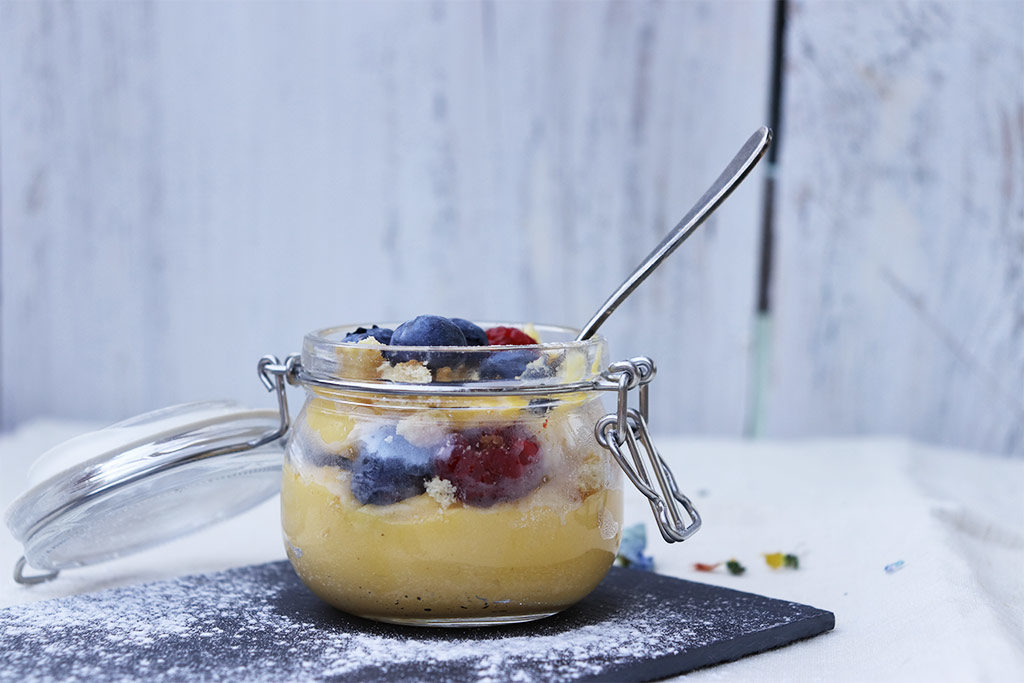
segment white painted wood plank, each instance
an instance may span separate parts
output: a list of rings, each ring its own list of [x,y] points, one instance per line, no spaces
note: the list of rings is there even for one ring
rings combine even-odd
[[[768,4],[608,4],[581,14],[576,4],[551,4],[552,19],[498,3],[495,41],[501,131],[502,186],[513,186],[501,208],[502,234],[524,234],[529,257],[522,265],[526,298],[516,316],[529,317],[538,307],[549,320],[581,324],[682,215],[761,120],[766,95],[769,13]],[[615,356],[626,357],[643,353],[656,359],[662,372],[653,388],[654,424],[663,429],[738,434],[743,430],[760,194],[754,179],[610,320],[605,329]],[[521,36],[544,36],[547,52],[523,54]],[[749,36],[750,43],[721,42],[722,33]]]
[[[1024,77],[1024,4],[1017,2],[936,2],[834,3],[795,2],[790,11],[784,118],[780,136],[781,165],[772,375],[766,430],[772,435],[902,433],[934,442],[1007,453],[1024,454]]]
[[[0,96],[2,205],[3,405],[8,424],[20,417],[40,413],[109,414],[126,405],[142,405],[160,380],[156,365],[146,361],[145,349],[158,346],[166,321],[160,314],[161,291],[153,274],[159,270],[161,258],[147,229],[159,211],[158,162],[151,153],[155,125],[149,54],[153,35],[145,5],[73,5],[5,3],[1,6]]]
[[[771,5],[759,1],[727,3],[104,3],[0,3],[0,219],[2,226],[2,420],[8,427],[40,414],[111,419],[170,403],[216,397],[268,403],[252,369],[259,355],[297,350],[304,331],[344,321],[407,317],[423,312],[580,324],[698,196],[765,114]],[[654,425],[661,430],[739,433],[744,421],[760,193],[755,177],[606,326],[616,355],[650,354],[662,368],[654,390]]]

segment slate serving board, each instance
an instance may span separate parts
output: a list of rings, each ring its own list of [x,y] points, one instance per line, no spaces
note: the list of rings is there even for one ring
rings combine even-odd
[[[805,605],[629,569],[613,568],[601,585],[580,604],[556,616],[530,624],[474,629],[431,629],[390,626],[351,617],[324,604],[303,586],[287,562],[277,562],[0,609],[0,679],[23,680],[41,679],[90,680],[132,677],[150,680],[424,680],[651,680],[730,660],[826,632],[834,627],[834,614]]]

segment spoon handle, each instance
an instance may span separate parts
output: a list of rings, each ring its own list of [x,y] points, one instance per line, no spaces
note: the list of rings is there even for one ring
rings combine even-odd
[[[575,340],[580,341],[590,338],[611,314],[643,281],[653,271],[711,215],[748,174],[764,154],[771,142],[772,132],[768,127],[762,126],[750,137],[716,180],[676,226],[604,303],[581,331]]]

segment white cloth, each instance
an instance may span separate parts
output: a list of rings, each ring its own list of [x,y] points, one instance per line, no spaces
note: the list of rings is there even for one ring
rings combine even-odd
[[[659,447],[704,518],[704,529],[683,545],[663,544],[640,494],[628,495],[627,522],[644,521],[658,572],[813,605],[836,613],[836,631],[806,641],[693,673],[686,680],[818,680],[841,681],[890,680],[1024,680],[1024,461],[933,448],[901,440],[836,440],[773,442],[730,440],[660,439]],[[118,586],[284,558],[276,498],[238,517],[157,549],[92,567],[65,571],[56,581],[28,588],[0,577],[0,607]],[[52,421],[34,423],[0,438],[0,503],[5,509],[22,490],[28,465],[36,454],[89,426]],[[737,558],[748,570],[742,576],[694,571],[693,562],[710,563]],[[761,554],[778,551],[799,556],[799,570],[770,569]],[[0,566],[12,567],[21,550],[5,529],[0,529]],[[903,560],[903,569],[887,574],[885,566]]]

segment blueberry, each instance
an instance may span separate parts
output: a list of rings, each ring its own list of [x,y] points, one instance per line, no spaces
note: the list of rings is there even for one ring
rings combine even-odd
[[[391,343],[396,346],[466,346],[466,337],[456,324],[447,318],[441,316],[427,315],[421,315],[400,325],[394,332]]]
[[[540,356],[537,352],[530,350],[506,350],[495,352],[482,361],[479,368],[479,379],[484,380],[491,380],[514,379],[524,374],[527,366]]]
[[[390,346],[467,346],[466,337],[456,324],[444,317],[431,315],[421,315],[400,325],[393,333]],[[415,359],[432,369],[457,365],[460,357],[458,353],[391,351],[384,354],[393,365]]]
[[[393,334],[393,330],[386,328],[381,328],[374,324],[370,329],[360,327],[345,336],[342,341],[350,343],[357,343],[367,338],[373,338],[382,344],[389,344]]]
[[[414,446],[397,434],[393,425],[380,428],[362,442],[352,466],[351,490],[355,498],[362,504],[389,505],[425,492],[424,482],[433,476],[432,451]]]
[[[459,318],[451,318],[450,320],[462,331],[469,346],[487,346],[489,343],[486,332],[481,328],[470,321]]]

